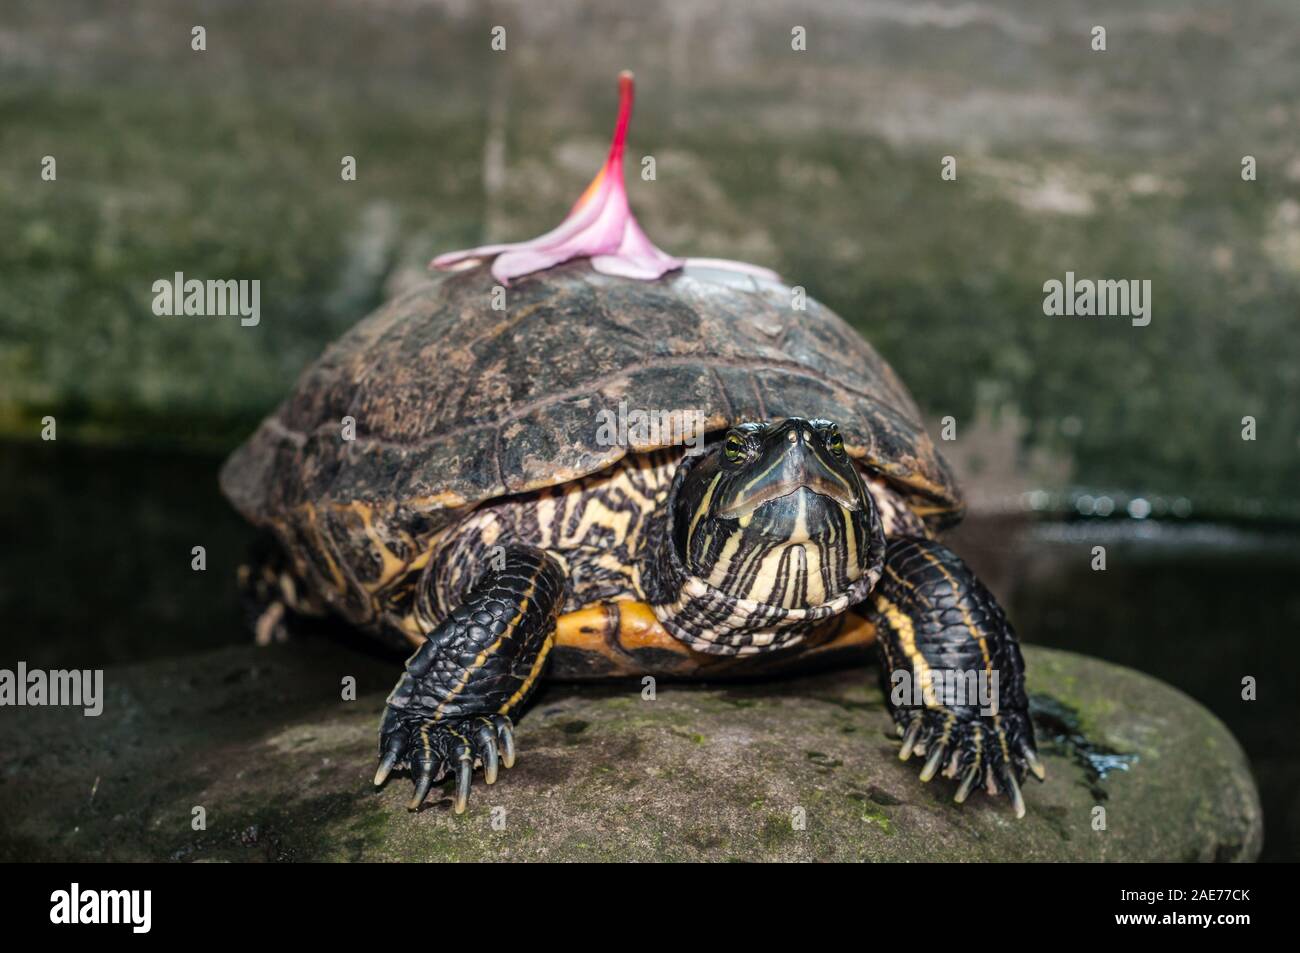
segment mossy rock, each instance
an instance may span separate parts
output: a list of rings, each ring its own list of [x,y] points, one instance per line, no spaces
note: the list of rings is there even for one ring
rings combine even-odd
[[[644,699],[641,684],[548,685],[518,729],[520,761],[489,789],[476,779],[468,814],[454,816],[445,786],[417,815],[404,809],[410,783],[399,775],[380,791],[372,790],[378,717],[398,666],[387,660],[315,640],[269,649],[241,648],[106,671],[104,713],[93,719],[65,709],[8,709],[0,723],[0,748],[7,753],[0,790],[0,859],[183,860],[1253,860],[1261,850],[1262,824],[1258,797],[1245,756],[1226,728],[1199,704],[1149,676],[1081,656],[1031,647],[1025,651],[1048,779],[1026,786],[1027,817],[1017,822],[1006,805],[977,792],[964,807],[952,803],[953,782],[919,783],[917,763],[902,764],[873,669],[746,685],[659,684],[654,700]],[[341,699],[348,676],[357,679],[357,701]],[[202,807],[206,829],[194,830],[195,808]],[[1098,808],[1105,808],[1105,830],[1095,829]]]

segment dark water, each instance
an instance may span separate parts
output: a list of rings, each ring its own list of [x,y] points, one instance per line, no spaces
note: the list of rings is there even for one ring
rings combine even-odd
[[[949,540],[1002,598],[1020,633],[1029,642],[1082,652],[1145,671],[1175,685],[1211,709],[1231,728],[1249,755],[1262,793],[1266,827],[1264,860],[1300,858],[1300,704],[1294,691],[1300,663],[1300,533],[1216,525],[1118,521],[1049,522],[987,517],[968,520]],[[61,442],[0,446],[0,629],[4,634],[0,665],[10,667],[20,659],[37,668],[94,667],[197,652],[248,639],[232,582],[253,535],[220,498],[215,475],[219,459],[127,449],[95,449]],[[1244,702],[1240,696],[1243,676],[1258,679],[1258,701]],[[1092,547],[1106,546],[1107,571],[1091,570]],[[207,570],[192,569],[194,546],[206,548]]]
[[[1213,524],[1168,524],[1132,520],[1035,523],[971,519],[949,540],[999,594],[1024,641],[1093,655],[1157,676],[1201,702],[1227,724],[1249,755],[1263,802],[1265,822],[1264,860],[1296,860],[1300,855],[1300,701],[1296,694],[1300,655],[1300,535],[1294,530],[1233,527]],[[1107,570],[1095,573],[1090,566],[1094,546],[1105,546]],[[1242,700],[1242,678],[1254,676],[1258,687],[1256,701]]]

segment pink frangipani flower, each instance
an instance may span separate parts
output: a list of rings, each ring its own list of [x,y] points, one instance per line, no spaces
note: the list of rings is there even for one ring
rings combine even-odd
[[[691,264],[737,271],[768,280],[779,280],[775,273],[759,266],[718,259],[678,259],[657,248],[641,229],[629,207],[623,173],[624,147],[634,99],[633,75],[626,70],[619,75],[620,104],[618,118],[607,160],[563,222],[555,229],[529,241],[490,245],[438,255],[431,266],[446,271],[472,266],[483,259],[495,256],[490,273],[505,286],[511,279],[537,272],[576,258],[589,257],[593,268],[600,273],[640,280],[654,280],[669,272]]]

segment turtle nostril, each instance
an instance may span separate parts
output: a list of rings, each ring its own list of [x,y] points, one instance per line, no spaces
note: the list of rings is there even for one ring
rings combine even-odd
[[[793,429],[788,432],[788,441],[793,444],[798,442],[800,438],[799,430]]]

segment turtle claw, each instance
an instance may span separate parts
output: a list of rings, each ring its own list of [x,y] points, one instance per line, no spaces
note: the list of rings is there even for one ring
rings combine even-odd
[[[1004,709],[998,716],[961,717],[957,712],[941,707],[920,709],[898,709],[895,715],[903,742],[898,756],[905,761],[915,754],[927,756],[919,780],[929,783],[943,767],[943,776],[960,780],[953,801],[963,804],[980,782],[990,796],[1006,795],[1017,818],[1025,817],[1026,807],[1020,784],[1029,773],[1042,782],[1046,776],[1032,740],[1032,731],[1026,711]]]
[[[1018,819],[1024,818],[1026,811],[1025,803],[1018,783],[1010,769],[1004,763],[999,770],[999,777],[1001,785],[1005,788],[1012,802],[1014,813]]]
[[[501,766],[512,767],[516,758],[510,718],[494,715],[425,721],[408,725],[399,718],[387,716],[381,730],[381,759],[374,780],[376,786],[382,785],[396,766],[408,767],[415,786],[414,794],[407,806],[412,812],[420,810],[434,784],[454,775],[453,810],[457,815],[467,811],[474,770],[482,765],[486,784],[495,784]]]
[[[474,736],[483,764],[485,784],[491,785],[496,782],[498,774],[499,756],[496,737],[496,728],[490,719],[482,718],[482,725]]]
[[[979,765],[973,765],[968,768],[954,797],[954,801],[959,804],[964,803],[979,777]]]
[[[1023,741],[1018,750],[1029,770],[1040,783],[1046,780],[1046,772],[1037,755],[1036,751],[1031,742]]]
[[[454,804],[454,810],[456,814],[463,814],[467,809],[473,773],[473,755],[469,749],[465,747],[460,754],[457,767],[456,784]]]
[[[431,773],[422,773],[417,780],[415,786],[415,792],[413,797],[407,806],[409,811],[418,811],[421,807],[432,784],[433,777]]]
[[[904,734],[903,726],[900,724],[898,733],[903,734],[903,743],[899,753],[899,758],[904,761],[908,760],[911,755],[922,728],[922,719],[916,718],[911,723]]]
[[[399,756],[397,752],[393,751],[388,751],[382,756],[381,761],[373,780],[373,784],[377,787],[382,785],[387,779],[397,762]]]
[[[927,783],[934,777],[944,753],[945,749],[942,744],[935,744],[920,774],[920,779],[923,783]]]
[[[511,720],[507,717],[499,715],[497,725],[498,738],[501,744],[501,761],[505,768],[513,768],[516,758],[516,751]]]

